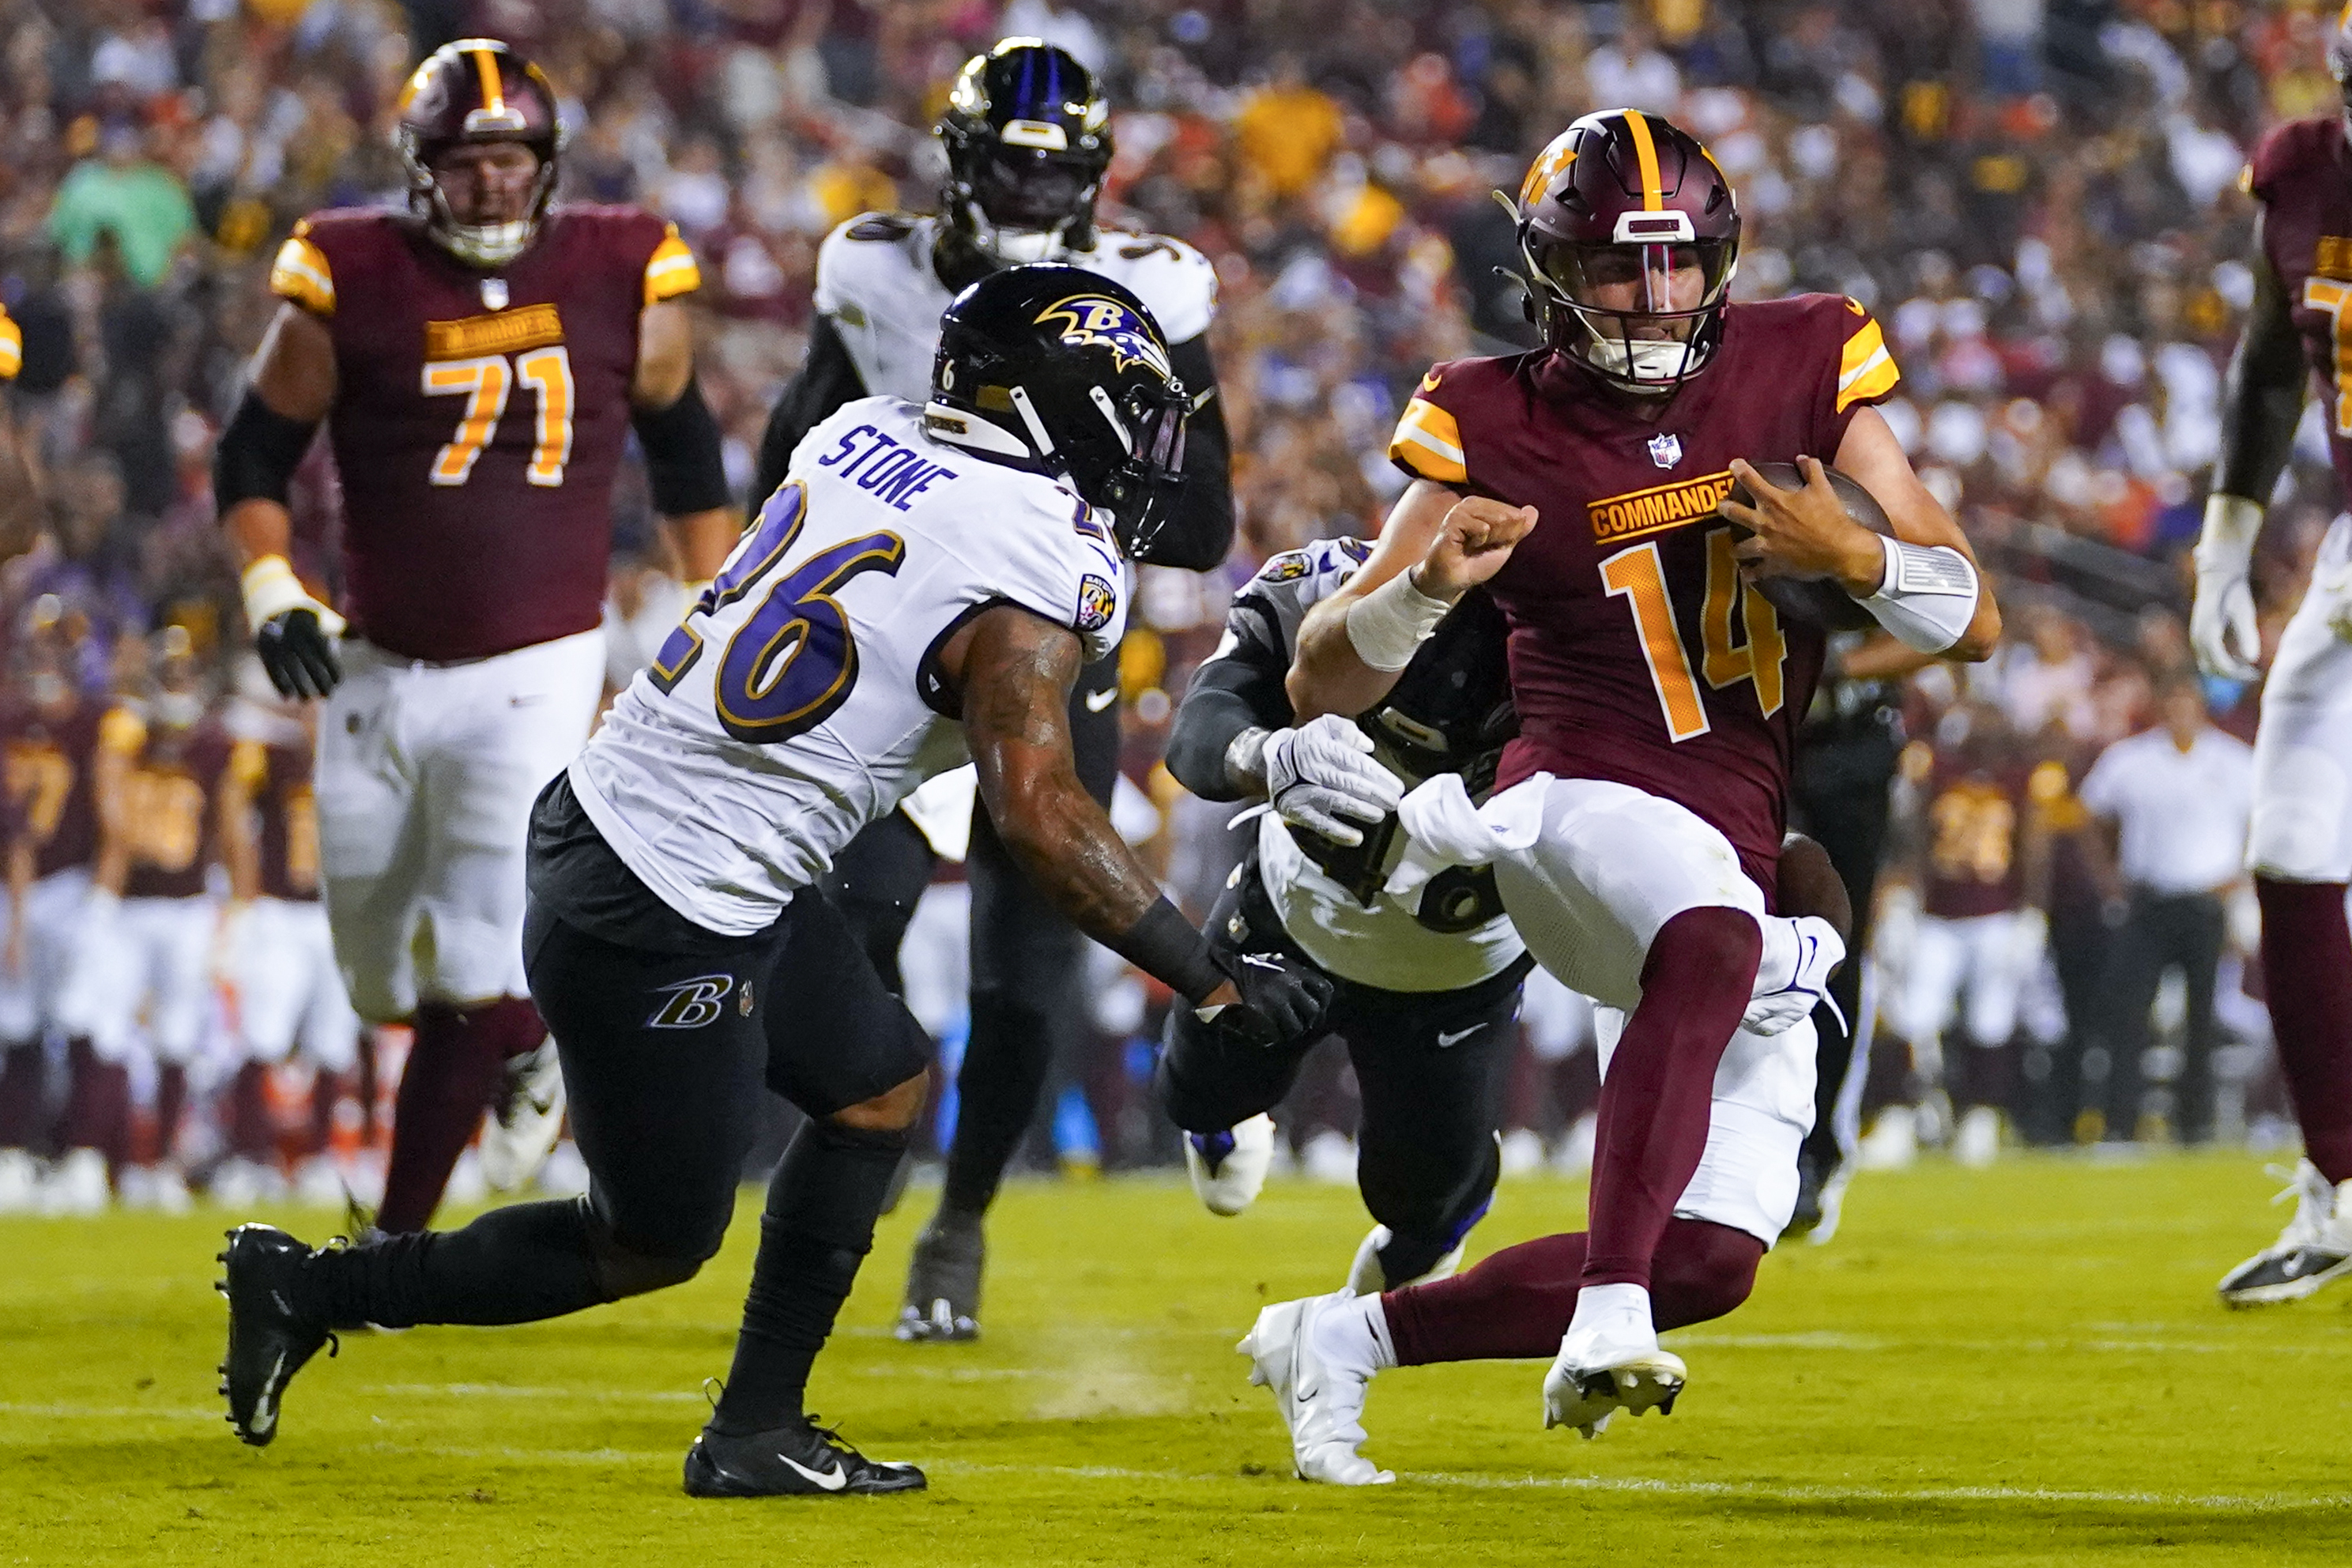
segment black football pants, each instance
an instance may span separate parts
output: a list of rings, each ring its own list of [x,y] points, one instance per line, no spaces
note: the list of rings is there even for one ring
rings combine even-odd
[[[1893,731],[1875,724],[1815,742],[1809,754],[1801,754],[1792,792],[1797,827],[1822,845],[1851,900],[1853,925],[1847,941],[1848,961],[1833,974],[1828,993],[1838,1011],[1823,1005],[1813,1013],[1817,1039],[1816,1115],[1805,1146],[1820,1172],[1833,1172],[1845,1158],[1842,1142],[1854,1130],[1840,1128],[1840,1103],[1859,1108],[1863,1084],[1848,1081],[1868,1072],[1867,1053],[1855,1048],[1870,1037],[1874,1022],[1863,1006],[1862,987],[1871,937],[1875,886],[1889,822],[1890,791],[1900,747]],[[1836,1012],[1842,1012],[1850,1027],[1841,1026]]]
[[[1521,983],[1532,962],[1524,956],[1501,973],[1473,986],[1440,993],[1389,992],[1333,977],[1334,999],[1325,1026],[1346,1044],[1360,1089],[1358,1183],[1369,1214],[1393,1234],[1381,1259],[1390,1281],[1415,1279],[1451,1249],[1486,1211],[1500,1170],[1496,1136],[1505,1079],[1515,1052]],[[1273,1048],[1236,1041],[1181,1006],[1173,1010],[1157,1076],[1158,1090],[1171,1119],[1188,1132],[1215,1132],[1270,1110],[1285,1097],[1320,1036]],[[1212,945],[1224,952],[1275,952],[1312,963],[1284,931],[1263,885],[1254,850],[1221,896],[1206,928]]]

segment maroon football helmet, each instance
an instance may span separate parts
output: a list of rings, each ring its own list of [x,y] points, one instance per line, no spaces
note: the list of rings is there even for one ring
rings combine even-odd
[[[529,245],[553,194],[562,134],[555,92],[541,70],[497,40],[469,37],[445,45],[426,58],[410,77],[399,101],[395,141],[408,172],[411,201],[436,241],[469,266],[498,267],[510,261]],[[472,226],[457,222],[432,169],[436,159],[453,145],[513,142],[530,149],[540,159],[540,171],[526,216],[511,222]]]
[[[1580,118],[1546,147],[1531,167],[1514,206],[1532,306],[1549,345],[1622,389],[1643,395],[1669,394],[1704,368],[1716,354],[1738,256],[1740,221],[1728,181],[1698,141],[1660,117],[1628,109],[1601,111]],[[1665,290],[1669,274],[1696,268],[1702,284],[1696,304],[1675,305]],[[1637,310],[1612,309],[1598,303],[1599,286],[1638,283]]]

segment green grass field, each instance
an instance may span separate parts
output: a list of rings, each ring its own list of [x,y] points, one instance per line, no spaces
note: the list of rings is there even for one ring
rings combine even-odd
[[[1597,1443],[1539,1430],[1540,1363],[1494,1363],[1395,1372],[1374,1385],[1369,1453],[1401,1474],[1395,1487],[1348,1492],[1293,1481],[1280,1424],[1231,1348],[1262,1300],[1325,1289],[1340,1279],[1364,1223],[1351,1192],[1279,1184],[1241,1221],[1210,1218],[1171,1183],[1017,1185],[999,1208],[985,1342],[950,1349],[899,1346],[886,1329],[926,1194],[891,1218],[812,1390],[814,1404],[870,1453],[923,1462],[933,1489],[911,1500],[697,1503],[678,1491],[679,1458],[703,1417],[702,1378],[725,1370],[757,1212],[749,1206],[724,1255],[687,1288],[539,1328],[354,1336],[295,1382],[274,1447],[239,1447],[212,1394],[225,1313],[210,1288],[219,1218],[0,1221],[0,1562],[473,1564],[1657,1562],[2315,1563],[2352,1551],[2352,1289],[2268,1312],[2226,1313],[2210,1285],[2277,1224],[2257,1162],[2237,1155],[2113,1165],[2034,1158],[1978,1173],[1937,1164],[1858,1182],[1838,1241],[1776,1252],[1752,1301],[1731,1319],[1672,1336],[1694,1379],[1675,1416],[1621,1422]],[[1475,1250],[1580,1223],[1582,1187],[1546,1180],[1507,1184]],[[284,1218],[314,1237],[332,1221],[305,1213]]]

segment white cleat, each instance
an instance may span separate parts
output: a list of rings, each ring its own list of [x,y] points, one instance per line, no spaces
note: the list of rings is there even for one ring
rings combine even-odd
[[[2274,1243],[2231,1270],[2217,1287],[2224,1302],[2232,1307],[2268,1305],[2301,1300],[2336,1279],[2352,1277],[2352,1182],[2333,1186],[2306,1158],[2291,1173],[2274,1165],[2270,1171],[2291,1183],[2273,1201],[2294,1198],[2295,1213]]]
[[[1543,1384],[1545,1427],[1575,1426],[1587,1439],[1597,1437],[1618,1409],[1637,1416],[1653,1408],[1668,1415],[1688,1377],[1682,1359],[1658,1347],[1654,1332],[1612,1325],[1615,1331],[1570,1328]]]
[[[1392,1239],[1392,1232],[1385,1226],[1374,1226],[1362,1241],[1352,1262],[1348,1283],[1349,1291],[1357,1296],[1368,1296],[1449,1279],[1458,1271],[1466,1252],[1466,1237],[1423,1274],[1392,1287],[1387,1284],[1379,1253]]]
[[[1276,1304],[1262,1310],[1252,1331],[1235,1347],[1254,1361],[1249,1382],[1272,1391],[1292,1437],[1296,1474],[1304,1480],[1347,1486],[1390,1484],[1394,1473],[1378,1468],[1358,1451],[1367,1436],[1360,1422],[1370,1375],[1328,1364],[1314,1349],[1311,1331],[1321,1315],[1334,1306],[1354,1300],[1354,1291],[1344,1289],[1333,1294]]]
[[[94,1149],[79,1148],[70,1151],[52,1170],[42,1184],[39,1206],[45,1215],[63,1217],[89,1217],[106,1213],[113,1198],[105,1155]]]
[[[1262,1113],[1244,1120],[1224,1133],[1188,1134],[1184,1141],[1186,1165],[1195,1194],[1211,1212],[1224,1216],[1238,1215],[1250,1206],[1263,1190],[1272,1161],[1276,1131],[1270,1116]]]
[[[565,1089],[555,1043],[551,1036],[531,1052],[507,1061],[499,1099],[482,1126],[478,1146],[482,1177],[491,1190],[501,1193],[518,1192],[530,1185],[552,1151],[561,1133],[567,1105]]]
[[[37,1161],[26,1152],[19,1149],[0,1149],[0,1215],[37,1213],[40,1201],[41,1169]]]

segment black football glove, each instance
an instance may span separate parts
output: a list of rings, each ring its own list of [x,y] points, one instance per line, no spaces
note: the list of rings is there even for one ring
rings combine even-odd
[[[1213,952],[1213,961],[1234,984],[1241,997],[1242,1016],[1216,1018],[1237,1036],[1267,1046],[1297,1039],[1319,1025],[1331,1001],[1334,987],[1328,978],[1307,965],[1275,952]],[[1225,1008],[1217,1011],[1229,1015],[1234,1009]]]
[[[257,650],[271,681],[281,695],[295,699],[326,698],[343,678],[339,658],[314,609],[294,608],[271,617],[261,624],[256,637]]]

